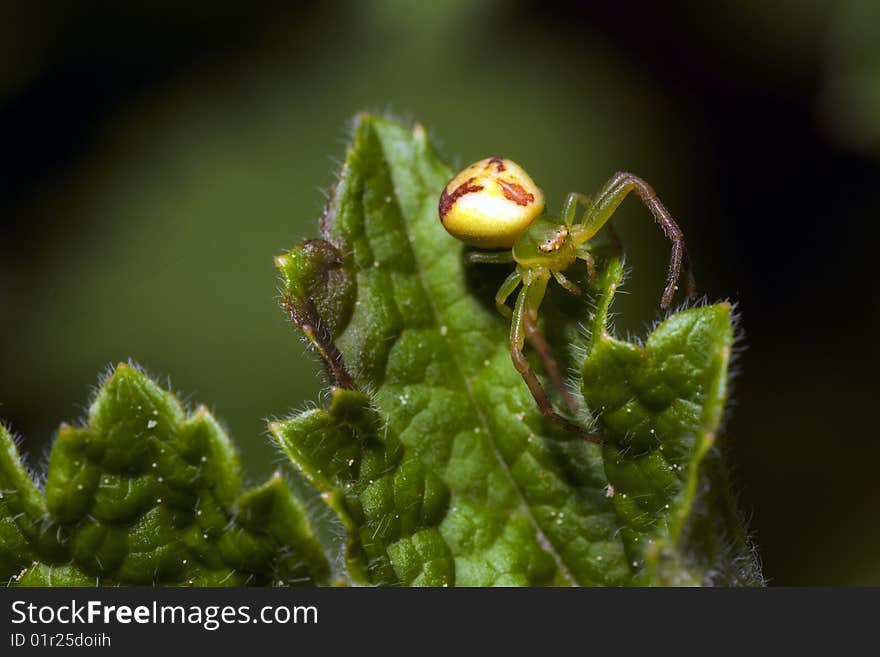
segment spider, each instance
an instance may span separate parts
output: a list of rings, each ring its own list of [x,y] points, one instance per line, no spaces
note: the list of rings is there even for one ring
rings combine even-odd
[[[581,294],[581,289],[564,275],[579,259],[585,261],[590,284],[594,283],[596,275],[593,238],[605,225],[614,246],[620,247],[609,220],[626,195],[634,191],[648,208],[672,245],[665,286],[659,305],[664,309],[670,306],[683,266],[686,272],[686,293],[691,297],[695,287],[682,232],[649,184],[631,173],[621,172],[614,174],[593,199],[582,193],[572,193],[567,196],[560,217],[544,214],[544,194],[521,167],[509,159],[494,157],[481,160],[464,169],[449,181],[439,199],[439,218],[446,231],[467,245],[489,251],[471,251],[466,255],[472,263],[516,263],[516,268],[501,285],[495,297],[496,308],[511,322],[509,338],[512,363],[524,379],[542,414],[593,442],[600,442],[599,437],[588,433],[577,423],[557,413],[523,352],[526,338],[538,354],[548,375],[571,413],[577,413],[577,404],[566,387],[550,348],[537,326],[538,312],[551,277],[572,294]],[[507,300],[521,284],[514,308],[507,305]],[[578,221],[578,204],[585,208]]]

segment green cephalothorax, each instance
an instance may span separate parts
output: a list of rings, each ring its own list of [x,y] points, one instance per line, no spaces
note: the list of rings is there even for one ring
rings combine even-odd
[[[519,237],[513,245],[513,258],[519,264],[525,267],[542,266],[552,270],[563,271],[569,268],[577,258],[577,249],[570,228],[558,218],[544,215],[535,220]]]
[[[551,277],[572,294],[581,294],[580,288],[563,274],[579,260],[585,261],[590,283],[594,282],[596,271],[590,241],[607,223],[627,194],[634,191],[648,208],[673,246],[660,307],[668,307],[676,291],[683,264],[686,270],[686,293],[692,296],[695,285],[689,266],[683,234],[650,185],[635,175],[623,172],[616,173],[593,199],[581,193],[569,193],[559,218],[543,214],[543,194],[521,167],[508,159],[493,157],[474,163],[452,178],[444,189],[439,202],[440,221],[451,235],[471,246],[486,248],[513,247],[509,250],[468,253],[474,263],[516,263],[516,268],[503,282],[495,297],[497,310],[511,320],[510,349],[514,366],[519,371],[543,414],[597,443],[599,438],[584,431],[582,427],[557,413],[523,353],[526,339],[535,348],[549,377],[572,413],[577,412],[577,403],[568,391],[552,353],[537,326],[538,311]],[[512,311],[505,301],[522,285]],[[610,231],[611,242],[617,247],[617,237]],[[578,206],[584,207],[578,218]]]

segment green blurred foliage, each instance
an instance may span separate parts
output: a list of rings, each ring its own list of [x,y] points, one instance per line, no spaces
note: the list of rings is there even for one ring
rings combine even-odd
[[[839,3],[833,17],[827,47],[824,87],[819,106],[819,117],[830,136],[843,146],[880,155],[880,5],[870,0],[846,0]]]

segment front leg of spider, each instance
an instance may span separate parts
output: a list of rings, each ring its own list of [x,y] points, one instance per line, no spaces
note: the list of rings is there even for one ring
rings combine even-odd
[[[536,324],[539,308],[545,293],[550,274],[545,270],[530,272],[529,280],[525,281],[517,299],[512,318],[509,338],[511,358],[515,367],[527,385],[542,414],[585,439],[597,443],[602,442],[599,437],[589,433],[581,426],[557,413],[523,352],[526,336],[531,326],[537,332]],[[547,345],[541,336],[541,343]]]
[[[624,199],[631,192],[635,192],[651,213],[665,235],[672,243],[665,287],[661,299],[661,308],[668,308],[678,287],[678,282],[683,267],[686,275],[686,296],[691,297],[695,294],[696,283],[691,269],[683,234],[681,230],[650,185],[638,176],[627,172],[618,172],[606,183],[585,211],[582,220],[573,230],[574,241],[579,246],[584,244],[596,234],[611,218],[613,214]]]
[[[527,340],[539,355],[545,370],[570,411],[574,414],[578,409],[576,401],[568,390],[550,346],[546,341],[537,326],[537,306],[532,313],[524,312],[519,316],[518,321],[514,321],[514,312],[507,304],[507,300],[516,290],[523,281],[523,277],[519,267],[510,274],[502,284],[495,296],[495,305],[501,315],[512,321],[511,326],[520,326]],[[512,352],[512,360],[519,371],[522,358],[522,344]],[[525,364],[534,380],[534,373],[526,360]],[[536,397],[540,408],[545,408],[548,404],[544,403]],[[517,344],[511,333],[511,345]],[[530,383],[529,388],[533,391],[535,386]],[[546,401],[546,396],[541,389],[541,393]],[[530,281],[532,273],[527,272]],[[526,291],[524,286],[520,296]]]

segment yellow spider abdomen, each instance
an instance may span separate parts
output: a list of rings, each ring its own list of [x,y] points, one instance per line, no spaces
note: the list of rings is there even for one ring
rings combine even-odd
[[[452,236],[469,245],[487,249],[511,247],[519,235],[544,211],[544,195],[528,174],[517,164],[510,159],[494,157],[481,160],[464,169],[449,181],[440,197],[439,206],[439,216],[444,227]]]

